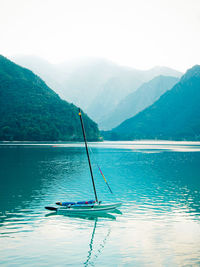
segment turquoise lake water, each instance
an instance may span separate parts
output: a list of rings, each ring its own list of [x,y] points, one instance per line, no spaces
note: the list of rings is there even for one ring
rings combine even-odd
[[[120,201],[124,203],[119,210],[112,214],[93,217],[72,217],[55,214],[44,209],[45,206],[55,206],[55,201],[74,201],[94,199],[92,186],[85,149],[82,143],[57,143],[53,144],[19,143],[0,143],[0,265],[5,266],[171,266],[200,266],[200,143],[186,142],[147,142],[115,142],[89,143],[92,150],[91,156],[98,196],[101,201],[109,202]],[[112,196],[98,170],[95,161],[99,164],[114,193]]]

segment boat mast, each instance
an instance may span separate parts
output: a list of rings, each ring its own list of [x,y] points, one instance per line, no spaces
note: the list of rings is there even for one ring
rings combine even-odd
[[[87,144],[85,131],[83,122],[80,107],[79,109],[79,113],[81,124],[83,134],[85,145],[87,155],[88,159],[88,160],[90,171],[91,176],[92,180],[93,187],[96,201],[98,204],[98,200],[95,186],[93,174],[90,160],[88,149]]]

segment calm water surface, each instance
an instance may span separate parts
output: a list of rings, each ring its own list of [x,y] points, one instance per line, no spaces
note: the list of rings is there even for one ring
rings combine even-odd
[[[0,143],[0,265],[5,266],[200,266],[200,143],[174,142],[115,142],[93,143],[89,144],[93,152],[91,156],[99,200],[107,202],[122,201],[123,205],[120,210],[109,215],[104,214],[99,217],[70,217],[48,212],[43,207],[53,205],[57,201],[74,201],[94,199],[87,160],[84,146],[80,143],[37,144],[23,143]],[[99,164],[115,195],[110,194],[96,166],[95,161]]]

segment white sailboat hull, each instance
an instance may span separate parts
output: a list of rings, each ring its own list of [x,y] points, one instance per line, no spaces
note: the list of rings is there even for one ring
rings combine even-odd
[[[112,204],[101,204],[87,205],[89,204],[83,205],[74,205],[70,207],[69,206],[65,206],[57,208],[57,212],[63,213],[78,214],[86,214],[90,213],[91,214],[103,212],[104,213],[112,211],[118,208],[123,203],[114,203]]]

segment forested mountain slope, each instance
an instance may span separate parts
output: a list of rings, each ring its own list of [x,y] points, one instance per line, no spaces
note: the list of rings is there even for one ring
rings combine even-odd
[[[29,70],[21,67],[4,57],[0,55],[0,140],[11,140],[44,141],[49,140],[53,141],[58,140],[82,140],[82,136],[81,127],[78,114],[78,109],[75,105],[70,104],[66,101],[61,99],[58,95],[45,84],[45,82]],[[89,140],[99,140],[99,133],[97,124],[90,119],[87,115],[83,114],[87,135]]]
[[[109,134],[112,139],[122,140],[145,139],[160,139],[183,140],[200,140],[200,65],[196,65],[186,72],[186,73],[174,87],[159,98],[154,104],[135,116],[125,121],[117,127]]]

